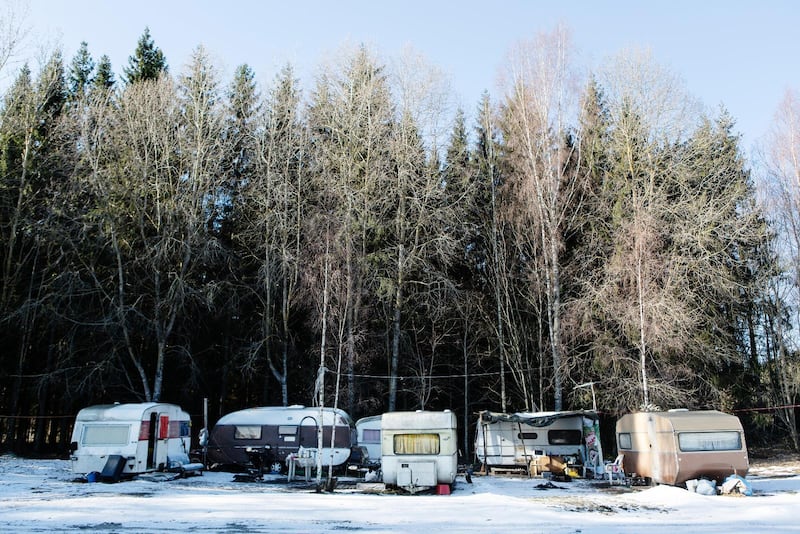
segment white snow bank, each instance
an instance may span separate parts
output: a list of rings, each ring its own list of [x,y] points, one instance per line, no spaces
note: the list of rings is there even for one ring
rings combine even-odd
[[[797,531],[796,511],[800,505],[800,476],[782,478],[758,477],[750,480],[756,495],[752,497],[705,496],[666,486],[645,489],[607,488],[585,481],[555,484],[556,488],[537,490],[543,479],[474,476],[472,485],[459,478],[452,495],[369,495],[342,488],[331,494],[318,494],[304,487],[286,485],[285,478],[273,477],[269,483],[234,483],[230,473],[206,473],[202,476],[166,482],[137,480],[115,484],[74,483],[66,460],[34,461],[7,456],[0,457],[0,532],[62,532],[92,530],[99,532],[181,532],[185,531],[310,532],[331,533],[349,529],[360,533],[440,531],[461,532],[494,532],[520,530],[540,532],[599,533],[603,532],[673,534],[676,530],[721,533],[770,530],[777,533]]]

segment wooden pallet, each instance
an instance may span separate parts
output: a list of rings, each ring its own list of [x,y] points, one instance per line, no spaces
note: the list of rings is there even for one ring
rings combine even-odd
[[[490,474],[495,475],[527,475],[527,471],[523,468],[501,467],[491,467],[490,470]]]

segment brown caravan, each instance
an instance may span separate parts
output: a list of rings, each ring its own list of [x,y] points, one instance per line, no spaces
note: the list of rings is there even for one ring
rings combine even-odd
[[[623,467],[626,474],[648,479],[653,483],[676,485],[682,484],[689,480],[703,477],[713,479],[720,483],[726,477],[733,474],[745,476],[750,468],[742,425],[737,417],[717,411],[690,411],[683,409],[664,412],[642,412],[625,415],[616,422],[616,436],[618,451],[623,457]]]

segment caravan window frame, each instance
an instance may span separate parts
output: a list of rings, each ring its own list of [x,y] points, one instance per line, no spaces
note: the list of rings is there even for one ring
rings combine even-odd
[[[581,430],[575,429],[552,429],[547,432],[549,445],[562,445],[566,446],[581,445],[583,444],[583,434]]]
[[[440,454],[441,448],[441,439],[439,433],[403,433],[403,434],[393,434],[393,450],[395,455],[408,455],[435,456]]]
[[[632,450],[632,437],[631,433],[627,432],[618,434],[618,445],[620,449],[625,450]]]
[[[234,439],[239,440],[260,440],[262,437],[262,426],[258,425],[234,425]]]
[[[131,424],[92,424],[84,426],[81,436],[81,444],[85,446],[114,446],[127,445],[130,440]],[[111,437],[115,439],[108,439]]]
[[[381,443],[381,429],[363,429],[362,432],[363,435],[362,440],[365,443]]]
[[[681,452],[706,452],[737,451],[742,450],[742,437],[740,432],[733,430],[727,431],[686,431],[678,432],[678,444]]]

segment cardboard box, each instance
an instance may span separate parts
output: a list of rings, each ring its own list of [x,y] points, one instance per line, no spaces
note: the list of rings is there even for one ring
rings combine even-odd
[[[563,474],[566,467],[566,464],[561,456],[553,456],[543,455],[541,456],[535,456],[530,463],[530,470],[531,474],[538,475],[544,472],[550,472],[554,474]]]

